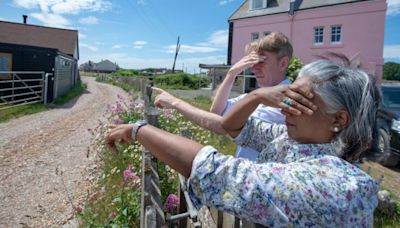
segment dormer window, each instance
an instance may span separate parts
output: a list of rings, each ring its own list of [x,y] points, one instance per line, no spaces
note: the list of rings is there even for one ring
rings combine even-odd
[[[250,5],[249,10],[255,10],[269,8],[278,6],[277,0],[248,0],[250,1]]]
[[[255,10],[260,9],[267,8],[267,0],[250,0],[250,10]]]

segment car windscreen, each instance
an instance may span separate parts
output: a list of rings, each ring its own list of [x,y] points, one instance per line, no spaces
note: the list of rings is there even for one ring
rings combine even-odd
[[[382,87],[382,103],[384,107],[396,109],[400,109],[400,87]]]

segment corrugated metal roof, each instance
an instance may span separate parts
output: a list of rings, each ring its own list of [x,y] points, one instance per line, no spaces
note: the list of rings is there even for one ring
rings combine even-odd
[[[235,20],[245,18],[261,16],[280,13],[289,12],[290,0],[277,0],[278,6],[269,8],[254,10],[249,10],[249,0],[245,0],[245,1],[232,15],[228,20]],[[300,5],[299,10],[313,8],[323,7],[333,5],[348,3],[366,1],[370,0],[323,0],[325,1],[319,0],[303,0]]]
[[[26,45],[30,46],[50,48],[57,49],[61,52],[72,56],[74,55],[78,40],[78,31],[76,30],[63,29],[40,26],[34,25],[0,21],[0,43],[4,43]]]

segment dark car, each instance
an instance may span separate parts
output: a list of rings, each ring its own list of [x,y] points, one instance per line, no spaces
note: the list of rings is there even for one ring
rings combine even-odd
[[[393,83],[389,84],[382,84],[381,88],[382,96],[382,103],[381,107],[378,112],[378,119],[379,134],[377,138],[377,149],[375,155],[375,160],[383,165],[388,166],[396,166],[400,160],[400,83]]]

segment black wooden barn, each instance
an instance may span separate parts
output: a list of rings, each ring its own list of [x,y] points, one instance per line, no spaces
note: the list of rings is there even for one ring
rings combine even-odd
[[[32,79],[43,77],[43,81],[40,82],[44,90],[47,90],[47,102],[51,102],[55,98],[66,93],[70,88],[74,86],[79,79],[78,66],[79,53],[78,44],[78,31],[74,30],[55,28],[26,24],[26,17],[23,23],[17,23],[0,21],[0,72],[11,72],[9,73],[0,73],[0,80],[6,83],[0,83],[0,96],[7,97],[11,97],[10,90],[5,89],[17,85],[17,82],[10,82],[14,80],[13,75],[22,79],[29,79],[24,83],[31,85],[38,82],[28,82]],[[13,93],[22,93],[30,94],[26,88],[25,90],[13,90]],[[45,76],[47,73],[48,79],[45,83]],[[44,88],[47,84],[47,89]],[[43,72],[41,74],[36,72]]]

